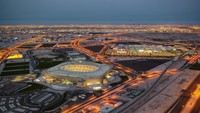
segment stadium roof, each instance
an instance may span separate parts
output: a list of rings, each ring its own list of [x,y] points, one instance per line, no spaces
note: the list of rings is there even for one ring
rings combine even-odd
[[[93,77],[97,77],[105,75],[111,68],[112,67],[106,64],[101,64],[92,62],[84,61],[78,62],[78,61],[76,62],[66,62],[53,67],[46,70],[47,73],[60,76],[73,77],[79,77],[84,78]]]

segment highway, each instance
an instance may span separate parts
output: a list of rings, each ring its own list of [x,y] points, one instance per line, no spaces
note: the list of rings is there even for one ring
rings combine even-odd
[[[195,55],[189,60],[188,64],[192,65],[193,64],[200,58],[200,50],[198,50],[196,55]]]
[[[159,76],[157,80],[152,84],[150,88],[148,88],[145,92],[140,95],[139,96],[138,98],[130,103],[128,103],[130,104],[124,107],[124,108],[119,110],[118,113],[127,112],[132,112],[134,110],[136,110],[131,108],[131,107],[135,108],[135,106],[138,106],[138,108],[144,104],[146,99],[147,101],[150,97],[149,95],[159,83],[162,79],[164,75],[168,74],[169,72],[167,71],[170,71],[170,67],[171,68],[173,64],[176,64],[174,63],[178,61],[175,61],[174,60],[168,65],[167,65],[165,69],[160,73],[159,72]],[[181,60],[181,57],[179,57],[179,60]],[[171,69],[171,71],[172,70],[174,69]]]
[[[132,86],[137,84],[141,82],[143,80],[141,79],[138,78],[134,79],[130,79],[122,84],[119,85],[113,88],[112,89],[105,92],[99,97],[94,97],[94,96],[84,102],[63,110],[62,113],[71,113],[84,112],[83,110],[88,107],[92,105],[92,104],[105,98],[113,94],[120,93],[118,92],[124,91],[124,87],[126,87],[128,85]],[[71,46],[76,49],[76,50],[85,54],[96,59],[96,60],[101,62],[104,63],[112,64],[114,69],[116,69],[122,72],[129,74],[135,74],[135,70],[133,70],[131,69],[111,61],[107,59],[102,55],[95,54],[95,53],[83,47],[82,47],[80,43],[85,40],[86,40],[86,38],[82,38],[80,39],[76,39],[71,42]],[[147,92],[143,94],[143,97],[151,91],[159,82],[166,73],[170,73],[169,69],[173,63],[167,67],[164,71],[157,74],[157,76],[160,75],[158,79]],[[193,64],[199,57],[199,52],[198,54],[191,58],[188,62],[188,64]],[[126,109],[131,106],[131,105],[125,108]],[[150,77],[152,77],[151,75]],[[122,112],[121,110],[120,112]]]
[[[83,112],[83,108],[84,109],[88,107],[94,103],[103,99],[104,99],[113,94],[116,94],[120,92],[125,91],[127,85],[132,86],[136,85],[144,80],[140,78],[136,78],[136,76],[133,78],[135,79],[130,79],[121,84],[114,87],[113,88],[106,91],[99,97],[96,97],[94,96],[90,98],[84,102],[76,105],[69,108],[64,108],[62,112],[63,113],[72,113]],[[76,39],[71,42],[71,46],[76,49],[76,50],[94,58],[98,61],[103,62],[101,63],[105,63],[112,64],[114,68],[115,69],[120,70],[122,72],[129,74],[133,74],[135,75],[135,70],[133,70],[122,65],[111,61],[107,59],[102,55],[98,55],[91,51],[85,48],[80,45],[80,42],[85,40],[87,39]],[[174,72],[174,70],[168,70],[168,69],[170,66],[167,68],[162,72],[158,72],[158,73],[153,75],[149,73],[150,74],[144,75],[148,77],[150,77],[148,78],[155,77],[161,75],[160,78],[160,80],[165,73],[166,73],[170,74]],[[157,84],[156,82],[155,85]]]
[[[78,39],[71,40],[71,47],[82,53],[83,53],[95,59],[100,62],[113,65],[113,68],[129,75],[133,77],[133,78],[126,81],[125,82],[105,91],[104,91],[102,95],[98,97],[93,96],[84,102],[78,104],[69,108],[64,109],[62,112],[63,113],[75,113],[79,112],[96,102],[106,98],[113,94],[116,94],[120,92],[125,91],[126,86],[128,85],[132,86],[136,85],[141,82],[143,82],[143,79],[139,78],[137,78],[138,73],[134,70],[130,68],[129,68],[105,58],[105,56],[100,54],[96,54],[96,53],[85,48],[81,45],[81,41],[82,42],[88,39],[89,38],[76,38]],[[158,83],[164,75],[164,74],[174,72],[174,70],[168,70],[173,63],[169,66],[162,72],[161,71],[155,74],[152,74],[150,73],[142,76],[145,76],[149,78],[156,77],[160,76],[159,77],[158,80],[154,83],[150,89],[143,94],[142,93],[142,97],[143,97],[151,91]],[[38,35],[37,37],[17,44],[8,48],[3,57],[0,61],[1,62],[7,58],[12,51],[21,46],[35,41],[43,37],[43,35]],[[193,64],[197,61],[196,60],[200,58],[200,52],[198,52],[196,56],[195,54],[188,62],[188,64],[192,65]],[[129,108],[131,105],[125,108],[125,109]],[[36,47],[35,49],[37,49]],[[139,99],[138,100],[139,102]]]
[[[79,112],[88,107],[92,105],[96,102],[104,99],[110,96],[111,95],[116,94],[121,92],[126,91],[126,86],[134,86],[144,81],[142,80],[144,79],[138,78],[134,78],[136,79],[130,79],[121,84],[114,87],[113,88],[106,91],[99,97],[96,97],[94,96],[85,101],[85,102],[77,104],[76,106],[73,106],[69,108],[64,109],[62,113],[75,113]],[[150,72],[147,76],[146,74],[146,76],[151,78],[159,76],[162,73],[160,72],[159,72],[155,74],[154,72],[153,76]],[[168,70],[166,73],[170,75],[174,73],[174,72],[173,68],[172,70]]]
[[[127,74],[133,75],[135,76],[133,77],[137,79],[131,79],[130,79],[126,81],[122,84],[116,86],[111,89],[108,90],[104,92],[102,96],[98,97],[96,97],[94,96],[84,102],[70,108],[65,109],[62,113],[71,113],[75,112],[80,111],[85,107],[89,106],[91,104],[104,98],[105,98],[111,94],[121,91],[127,84],[135,84],[142,81],[141,79],[137,78],[136,78],[136,71],[134,70],[117,63],[113,62],[112,61],[107,59],[102,55],[98,55],[91,51],[85,48],[80,45],[81,41],[83,41],[87,39],[88,38],[82,38],[80,39],[76,39],[72,41],[71,42],[71,46],[76,49],[76,50],[89,56],[96,59],[96,60],[101,62],[103,63],[112,64],[114,69],[116,69]]]
[[[189,89],[186,89],[180,97],[166,112],[169,113],[178,113],[176,112],[188,113],[192,111],[194,109],[198,109],[195,107],[199,105],[198,104],[197,101],[200,95],[199,90],[200,87],[196,85],[200,83],[200,76],[199,74],[196,78],[188,88]],[[196,98],[196,99],[193,98],[197,97]]]
[[[187,104],[187,107],[186,105],[185,107],[186,103],[188,103],[190,96],[191,92],[195,92],[194,91],[198,83],[200,83],[199,75],[188,88],[187,90],[183,92],[183,95],[178,98],[180,99],[176,99],[178,100],[165,112],[170,113],[174,113],[181,112],[183,108],[183,106],[185,106],[184,108],[187,109],[184,111],[187,111],[189,113],[188,111],[196,108],[194,107],[198,105],[193,105],[195,104],[194,102],[192,107],[191,104]],[[197,55],[195,55],[189,59],[190,60],[186,63],[189,65],[191,65],[195,63],[200,57],[200,51],[197,51]],[[193,99],[192,101],[194,101]],[[190,101],[189,103],[191,103]],[[189,110],[188,109],[189,107]]]
[[[0,64],[9,56],[11,52],[21,46],[29,43],[34,42],[39,39],[43,37],[43,35],[38,35],[37,37],[28,39],[28,40],[18,43],[12,46],[8,47],[2,56],[2,58],[0,60]]]
[[[87,49],[83,47],[82,47],[80,43],[83,41],[87,40],[89,38],[81,38],[79,39],[79,38],[72,41],[71,42],[71,46],[78,51],[87,55],[91,57],[96,59],[96,60],[101,62],[104,63],[108,64],[112,64],[114,69],[116,69],[127,74],[134,75],[138,74],[136,72],[136,71],[130,68],[124,66],[120,64],[113,62],[112,61],[105,58],[105,56],[97,54],[94,52]]]

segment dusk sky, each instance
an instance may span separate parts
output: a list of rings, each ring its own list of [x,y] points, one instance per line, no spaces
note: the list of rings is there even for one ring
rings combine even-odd
[[[0,0],[0,24],[61,24],[161,24],[175,24],[173,23],[182,24],[195,24],[200,23],[200,0]]]

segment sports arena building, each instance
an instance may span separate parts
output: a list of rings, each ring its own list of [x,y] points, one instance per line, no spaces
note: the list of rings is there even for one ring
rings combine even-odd
[[[104,76],[110,72],[112,67],[110,65],[97,63],[85,61],[76,61],[74,62],[67,62],[60,64],[56,66],[43,71],[41,76],[40,79],[41,80],[48,84],[53,85],[63,85],[81,87],[87,87],[95,89],[97,89],[101,88],[103,81]]]

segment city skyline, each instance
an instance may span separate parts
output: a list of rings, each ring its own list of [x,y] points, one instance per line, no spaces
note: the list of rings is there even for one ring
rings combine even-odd
[[[200,0],[0,0],[0,113],[105,113],[200,113],[200,14]]]

